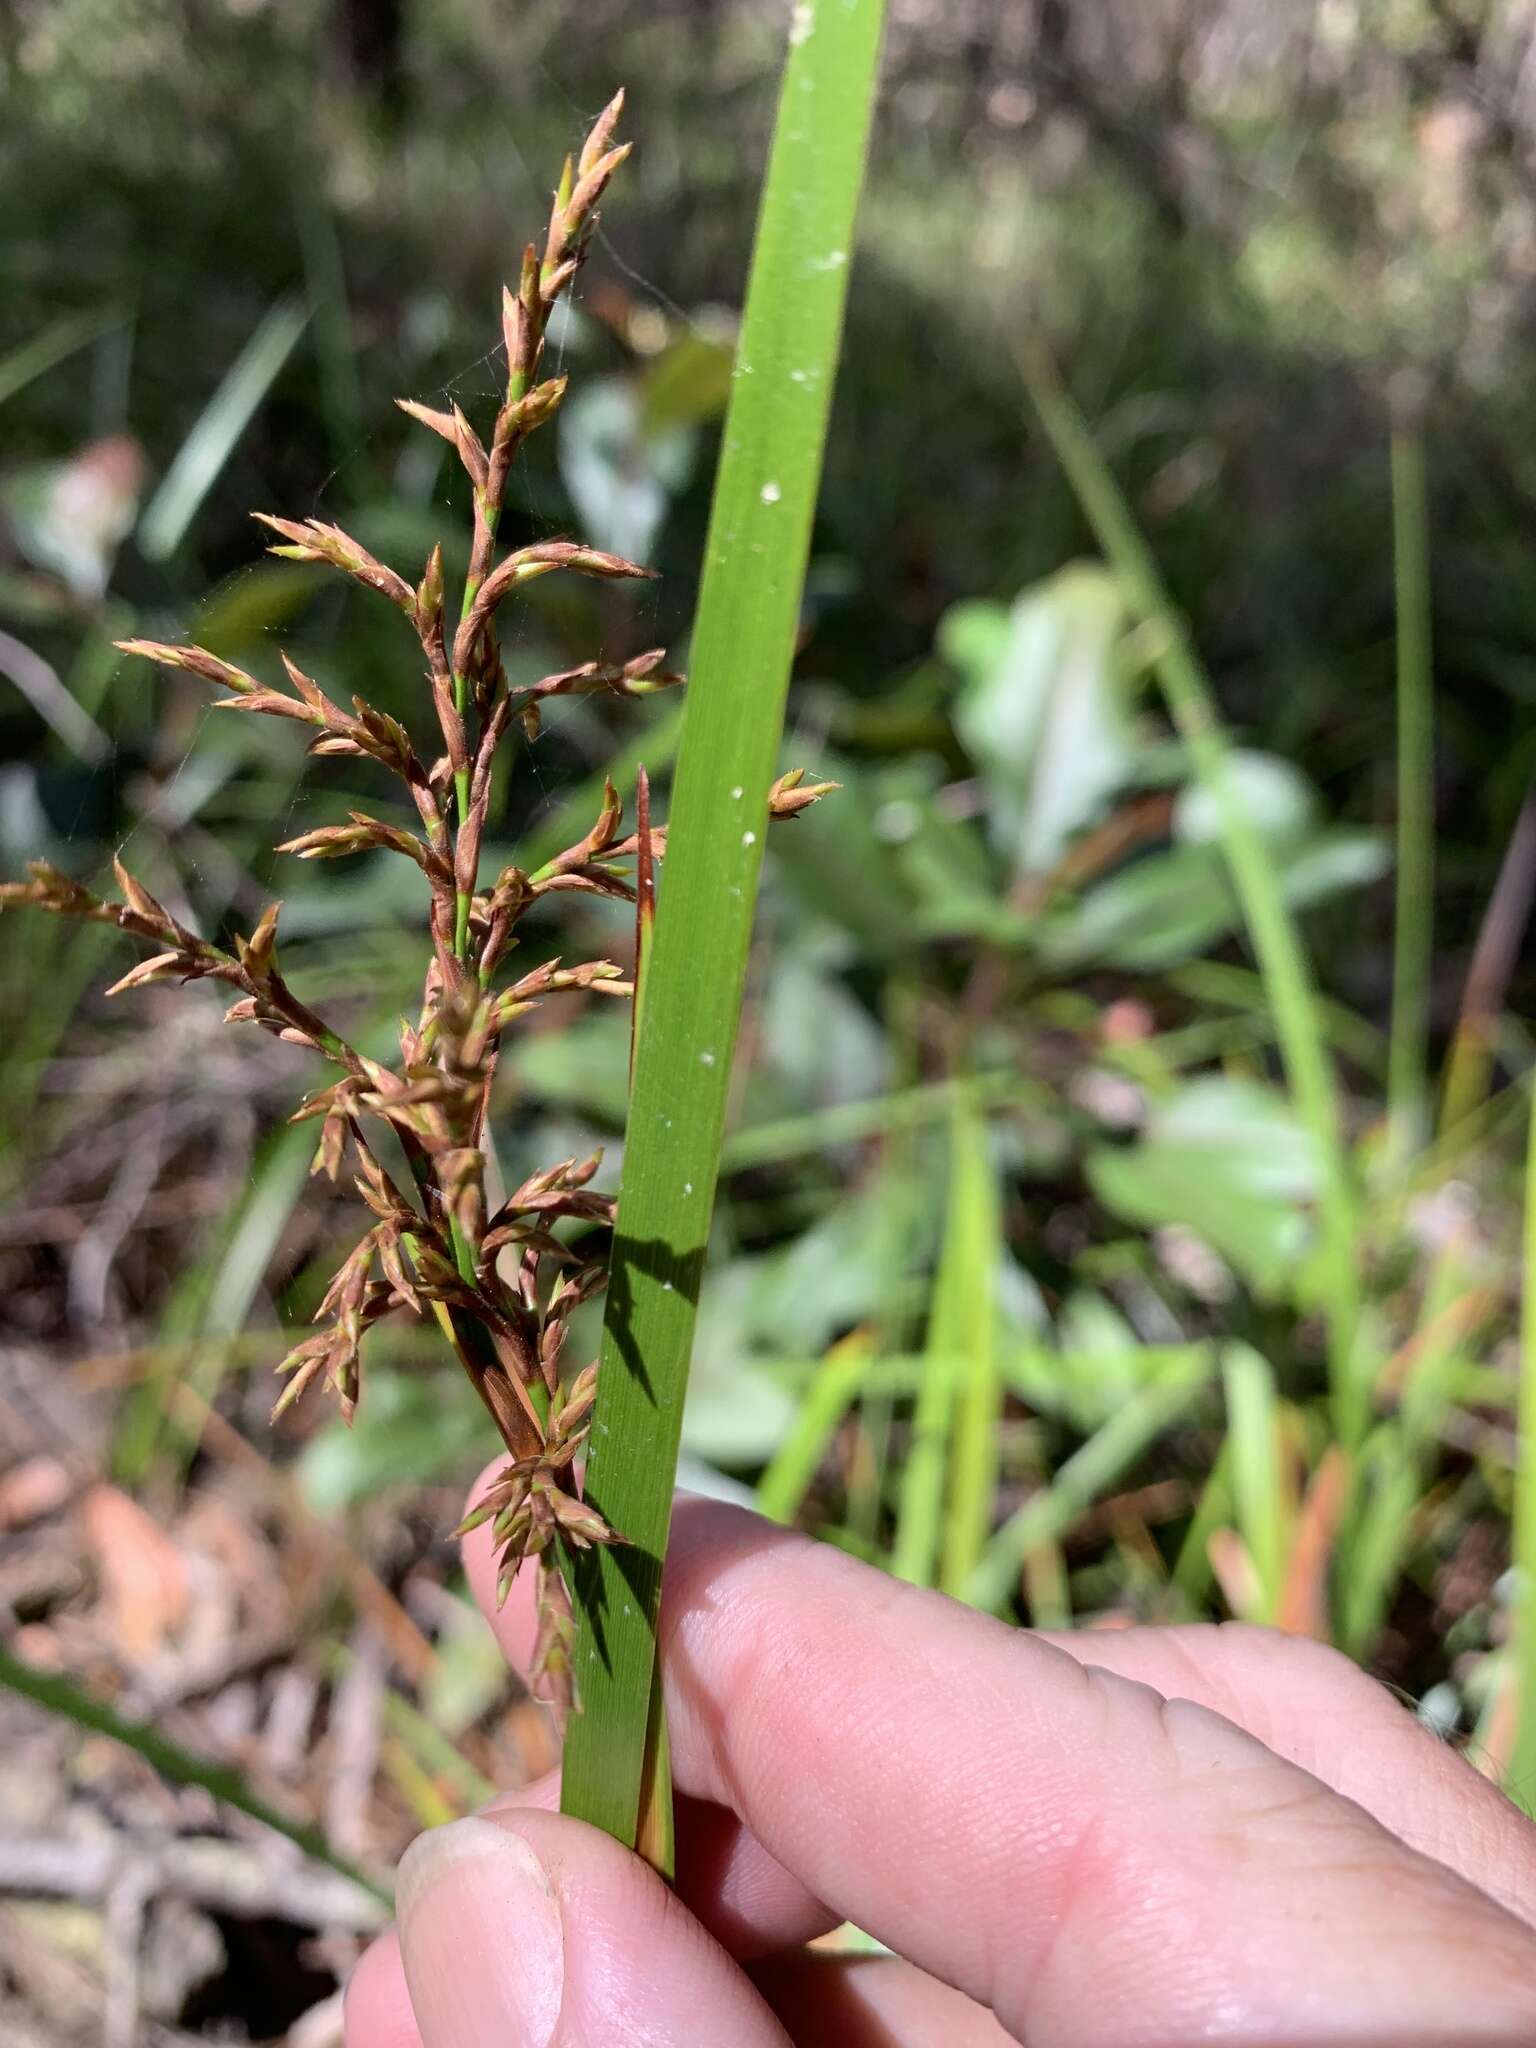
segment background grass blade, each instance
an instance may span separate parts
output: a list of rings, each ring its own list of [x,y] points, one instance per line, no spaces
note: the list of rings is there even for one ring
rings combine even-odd
[[[584,1704],[566,1739],[562,1805],[629,1844],[636,1840],[656,1618],[693,1325],[713,1202],[760,862],[841,333],[849,258],[875,84],[883,0],[811,0],[797,10],[762,203],[712,511],[655,939],[635,1068],[587,1490],[626,1544],[596,1552],[578,1576],[576,1674]]]
[[[392,1893],[334,1849],[319,1828],[287,1818],[256,1795],[237,1768],[194,1756],[153,1726],[123,1718],[111,1706],[58,1674],[43,1672],[17,1658],[0,1645],[0,1685],[91,1732],[104,1735],[134,1750],[170,1783],[197,1786],[295,1843],[308,1855],[332,1867],[386,1904],[392,1904]]]
[[[957,1094],[952,1122],[949,1192],[912,1440],[904,1466],[892,1570],[912,1583],[940,1585],[962,1598],[990,1530],[997,1478],[997,1433],[1002,1387],[995,1305],[996,1278],[1002,1254],[997,1186],[987,1151],[985,1127],[972,1100]]]
[[[54,366],[123,322],[126,316],[121,308],[108,306],[63,315],[26,341],[0,356],[0,404],[5,402]]]
[[[272,306],[221,382],[187,436],[141,518],[138,534],[139,550],[151,561],[163,561],[175,553],[204,499],[300,337],[310,316],[305,306],[287,298]]]
[[[170,1444],[178,1477],[191,1461],[196,1441],[176,1429],[171,1412],[170,1385],[178,1377],[187,1379],[202,1402],[212,1402],[231,1356],[229,1341],[243,1330],[279,1242],[307,1183],[314,1146],[313,1132],[307,1125],[282,1126],[261,1147],[247,1188],[229,1214],[216,1244],[186,1272],[160,1327],[165,1358],[125,1404],[114,1452],[114,1471],[125,1484],[141,1483]],[[179,1345],[194,1338],[204,1347],[190,1371],[181,1360]]]
[[[1288,1543],[1278,1399],[1273,1371],[1268,1362],[1248,1345],[1235,1343],[1225,1347],[1222,1364],[1228,1428],[1227,1443],[1237,1524],[1257,1581],[1262,1605],[1252,1618],[1273,1624],[1279,1607]]]
[[[986,1127],[970,1098],[961,1098],[954,1120],[954,1228],[959,1239],[954,1276],[957,1289],[963,1285],[967,1326],[958,1348],[962,1363],[951,1449],[950,1491],[941,1556],[940,1585],[961,1599],[991,1531],[999,1475],[999,1428],[1002,1404],[997,1297],[998,1277],[1004,1255],[1000,1190],[988,1148]]]
[[[1119,576],[1131,611],[1151,634],[1148,651],[1171,715],[1216,810],[1221,841],[1273,1014],[1280,1051],[1298,1110],[1318,1146],[1322,1175],[1323,1286],[1336,1429],[1347,1449],[1358,1449],[1368,1426],[1371,1389],[1367,1363],[1358,1356],[1361,1307],[1357,1203],[1343,1136],[1336,1081],[1320,1005],[1298,929],[1284,898],[1271,854],[1237,799],[1228,774],[1229,744],[1220,723],[1213,691],[1132,514],[1083,417],[1042,349],[1021,354],[1021,371],[1048,437],[1108,561]]]
[[[910,1583],[928,1586],[936,1582],[945,1524],[945,1485],[965,1363],[962,1350],[974,1333],[971,1300],[979,1278],[974,1268],[974,1233],[967,1210],[968,1185],[962,1109],[957,1102],[951,1134],[950,1172],[942,1246],[930,1304],[925,1347],[910,1437],[902,1470],[891,1571]],[[986,1365],[996,1379],[995,1354]]]
[[[1030,1497],[991,1539],[965,1590],[972,1603],[996,1612],[1005,1609],[1015,1593],[1021,1566],[1030,1553],[1064,1535],[1078,1516],[1132,1464],[1205,1390],[1217,1366],[1214,1351],[1202,1348],[1135,1393],[1059,1468],[1050,1484]]]
[[[1433,961],[1434,793],[1430,559],[1424,449],[1419,425],[1403,418],[1394,424],[1391,450],[1397,650],[1397,749],[1396,903],[1388,1093],[1389,1125],[1398,1159],[1413,1153],[1427,1136],[1427,1073],[1430,987]]]
[[[788,1524],[799,1510],[831,1438],[856,1398],[873,1359],[870,1332],[860,1327],[831,1347],[805,1390],[789,1430],[760,1477],[756,1490],[756,1506],[765,1517]]]

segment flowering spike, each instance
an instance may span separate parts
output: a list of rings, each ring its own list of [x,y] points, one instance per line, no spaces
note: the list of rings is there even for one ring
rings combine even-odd
[[[320,1383],[350,1420],[363,1390],[362,1347],[385,1315],[432,1311],[498,1429],[509,1456],[461,1527],[491,1526],[502,1594],[530,1561],[539,1579],[535,1686],[559,1708],[574,1703],[572,1614],[563,1574],[579,1551],[622,1540],[583,1494],[577,1472],[591,1425],[598,1369],[566,1367],[575,1313],[603,1287],[615,1199],[595,1186],[601,1154],[536,1170],[488,1215],[485,1115],[503,1036],[537,1004],[562,994],[631,998],[644,977],[656,865],[667,845],[643,770],[637,781],[637,833],[623,840],[621,798],[610,780],[590,831],[535,871],[512,863],[484,888],[479,873],[498,753],[509,730],[537,733],[542,704],[557,696],[641,697],[681,683],[659,648],[580,663],[530,684],[508,685],[495,632],[498,607],[528,580],[560,570],[605,580],[637,580],[649,570],[572,538],[497,547],[515,457],[564,402],[566,377],[540,377],[550,316],[590,247],[598,200],[629,153],[617,139],[623,93],[606,106],[560,178],[542,247],[530,242],[500,304],[508,376],[499,409],[477,428],[456,403],[443,411],[406,399],[400,410],[453,446],[474,487],[466,598],[456,632],[448,628],[443,549],[434,545],[415,587],[336,524],[258,513],[278,556],[331,566],[392,603],[418,642],[438,732],[421,750],[406,722],[357,695],[346,709],[284,652],[277,680],[261,680],[205,648],[130,637],[120,651],[199,677],[225,708],[300,723],[314,755],[368,761],[394,779],[397,799],[286,839],[279,850],[303,861],[385,850],[407,857],[423,875],[429,945],[418,1015],[401,1026],[395,1065],[359,1050],[289,988],[279,964],[277,902],[227,951],[189,930],[118,861],[119,900],[108,901],[44,861],[0,889],[0,908],[30,906],[127,932],[145,947],[113,992],[175,979],[223,982],[229,1023],[249,1023],[331,1065],[290,1120],[319,1123],[311,1171],[338,1183],[349,1160],[367,1227],[331,1277],[314,1323],[281,1361],[277,1417]],[[605,959],[535,958],[508,975],[523,916],[543,898],[564,891],[636,904],[636,976]],[[773,786],[770,815],[789,818],[830,788],[792,774]],[[399,1153],[411,1177],[397,1182],[385,1161]],[[391,1151],[373,1148],[377,1125],[390,1132]]]

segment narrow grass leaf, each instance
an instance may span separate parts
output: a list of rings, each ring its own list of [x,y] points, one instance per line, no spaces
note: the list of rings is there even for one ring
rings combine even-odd
[[[1223,1348],[1222,1373],[1227,1409],[1229,1468],[1238,1529],[1260,1584],[1261,1611],[1252,1618],[1272,1624],[1278,1608],[1288,1546],[1288,1515],[1285,1500],[1277,1395],[1273,1371],[1269,1363],[1248,1345],[1234,1343]]]
[[[902,1479],[891,1568],[897,1577],[922,1586],[943,1582],[948,1591],[961,1591],[980,1551],[995,1490],[995,1427],[1000,1381],[993,1301],[998,1250],[996,1199],[985,1154],[984,1131],[964,1096],[959,1096],[952,1117],[949,1178],[942,1244],[929,1312],[923,1372]],[[962,1462],[978,1461],[974,1442],[962,1456],[957,1431],[964,1425],[974,1437],[979,1420],[991,1439],[980,1451],[977,1479],[987,1490],[980,1504],[962,1498],[954,1484],[947,1487],[952,1461],[958,1481]],[[951,1543],[949,1523],[959,1514],[964,1532]],[[971,1387],[979,1387],[979,1398],[967,1399]],[[982,1537],[973,1532],[979,1517]]]
[[[150,561],[163,561],[173,555],[185,537],[198,510],[297,343],[309,318],[305,306],[286,298],[275,304],[260,323],[194,424],[141,517],[138,533],[139,550]]]
[[[126,316],[121,308],[107,306],[64,315],[0,357],[0,405],[59,363],[122,323]]]
[[[1396,1592],[1410,1561],[1414,1521],[1435,1469],[1441,1428],[1456,1397],[1458,1373],[1484,1297],[1468,1284],[1472,1277],[1466,1241],[1457,1233],[1440,1252],[1426,1282],[1414,1335],[1383,1374],[1383,1383],[1398,1395],[1398,1413],[1373,1431],[1361,1460],[1360,1491],[1350,1545],[1349,1569],[1339,1583],[1337,1641],[1346,1652],[1360,1660],[1368,1656],[1388,1616]]]
[[[834,1345],[819,1364],[814,1377],[802,1392],[792,1425],[759,1479],[756,1491],[756,1508],[768,1519],[787,1524],[793,1520],[813,1482],[832,1437],[855,1400],[872,1362],[872,1346],[868,1330],[858,1329]]]
[[[1213,1534],[1230,1523],[1234,1511],[1229,1477],[1231,1461],[1229,1442],[1224,1439],[1213,1463],[1178,1550],[1171,1576],[1172,1586],[1189,1615],[1204,1617],[1214,1576],[1209,1550]]]
[[[195,1337],[203,1340],[193,1366],[183,1373],[203,1403],[212,1403],[233,1355],[227,1340],[242,1332],[283,1233],[304,1190],[316,1141],[312,1125],[282,1126],[261,1147],[250,1182],[230,1212],[219,1240],[183,1277],[160,1327],[164,1356],[124,1406],[114,1448],[113,1471],[126,1484],[140,1484],[173,1435],[168,1391],[185,1364],[177,1341]],[[190,1460],[193,1444],[179,1436],[173,1460],[181,1471]]]
[[[998,1432],[1002,1403],[997,1285],[1004,1249],[1000,1198],[995,1169],[988,1152],[985,1126],[972,1101],[962,1098],[954,1119],[954,1180],[950,1225],[954,1235],[944,1254],[955,1296],[956,1350],[963,1361],[956,1401],[940,1571],[941,1588],[962,1600],[991,1531],[998,1485]]]
[[[578,1619],[575,1673],[584,1705],[566,1737],[562,1806],[633,1845],[640,1819],[659,1592],[698,1291],[710,1223],[760,864],[838,352],[852,239],[876,78],[883,0],[808,0],[796,15],[763,197],[711,517],[642,1033],[638,1043],[587,1484],[593,1503],[626,1542],[594,1552],[574,1577]]]
[[[1192,1406],[1209,1385],[1217,1366],[1214,1351],[1207,1350],[1187,1360],[1135,1394],[1060,1467],[1050,1485],[1030,1497],[991,1539],[965,1590],[972,1603],[992,1611],[1005,1610],[1016,1593],[1023,1560],[1045,1544],[1061,1540],[1081,1514],[1142,1455],[1158,1436]]]
[[[112,1706],[61,1675],[39,1670],[0,1646],[0,1685],[89,1732],[104,1735],[133,1750],[170,1783],[195,1786],[292,1841],[309,1856],[328,1865],[389,1905],[391,1892],[333,1848],[321,1830],[311,1824],[294,1821],[260,1799],[239,1769],[194,1755],[153,1726],[124,1718]]]

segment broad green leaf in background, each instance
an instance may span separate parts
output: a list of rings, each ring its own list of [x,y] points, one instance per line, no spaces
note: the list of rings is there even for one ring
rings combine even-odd
[[[505,1063],[524,1090],[545,1103],[564,1106],[616,1129],[623,1126],[628,1095],[629,1019],[614,1004],[595,1008],[563,1025],[559,1032],[527,1033],[508,1046]]]
[[[1215,849],[1200,845],[1175,847],[1130,864],[1042,923],[1036,940],[1044,960],[1061,971],[1096,962],[1138,972],[1155,972],[1196,956],[1231,931],[1240,916],[1221,854]]]
[[[1037,926],[1034,939],[1045,959],[1060,970],[1097,962],[1139,972],[1156,972],[1196,957],[1242,926],[1243,915],[1224,852],[1216,845],[1198,839],[1137,860]],[[1390,850],[1384,836],[1366,829],[1320,828],[1290,843],[1269,842],[1281,897],[1289,909],[1301,909],[1379,878],[1390,864]]]
[[[1073,835],[1095,819],[1130,767],[1134,745],[1123,683],[1116,673],[1115,650],[1125,628],[1126,610],[1117,580],[1101,566],[1078,562],[1021,595],[1001,619],[995,606],[964,605],[949,612],[940,629],[939,648],[964,676],[954,707],[955,725],[993,793],[990,823],[1000,848],[1018,873],[1039,873],[1053,867]]]
[[[832,969],[841,947],[806,947],[787,952],[777,964],[758,1013],[758,1059],[784,1088],[791,1107],[807,1111],[879,1095],[887,1084],[890,1065],[889,1042],[872,1015]]]
[[[1281,877],[1282,898],[1290,910],[1306,908],[1344,890],[1365,886],[1389,872],[1391,861],[1390,845],[1385,835],[1366,829],[1336,827],[1316,832],[1283,857]]]
[[[1180,1224],[1207,1241],[1258,1289],[1278,1289],[1294,1271],[1311,1235],[1308,1208],[1318,1194],[1320,1169],[1315,1142],[1278,1091],[1259,1083],[1208,1076],[1191,1082],[1153,1110],[1139,1140],[1126,1147],[1095,1147],[1084,1163],[1097,1198],[1122,1218],[1144,1228]]]
[[[790,831],[778,834],[772,850],[774,865],[800,900],[818,917],[834,921],[878,960],[901,954],[911,943],[914,900],[892,856],[891,840],[883,831],[884,792],[878,776],[859,765],[824,751],[819,762],[824,773],[839,783],[836,818],[829,822],[822,805],[800,816]]]
[[[976,822],[953,816],[945,807],[941,763],[932,756],[884,769],[876,784],[881,800],[874,817],[874,827],[885,850],[883,858],[915,901],[913,924],[930,935],[970,934],[1003,944],[1017,943],[1029,933],[1030,921],[1012,909],[999,891],[994,859]]]
[[[1228,787],[1252,828],[1273,844],[1296,841],[1314,823],[1319,809],[1317,793],[1311,782],[1294,764],[1276,755],[1233,747],[1227,758]],[[1178,794],[1172,821],[1174,838],[1188,844],[1220,844],[1222,833],[1222,819],[1211,789],[1193,780]]]
[[[1094,1288],[1076,1286],[1062,1304],[1050,1336],[1052,1342],[1026,1346],[1019,1355],[1019,1366],[1028,1377],[1022,1384],[1032,1384],[1043,1412],[1065,1414],[1081,1431],[1092,1432],[1162,1368],[1159,1356],[1146,1348],[1121,1310]]]
[[[589,383],[560,409],[558,446],[561,475],[579,517],[582,531],[591,543],[637,561],[648,561],[670,500],[690,479],[697,452],[697,434],[690,424],[677,424],[652,433],[645,432],[641,394],[631,377],[612,376]]]
[[[793,1419],[796,1402],[784,1386],[753,1363],[754,1339],[763,1325],[751,1315],[751,1297],[760,1277],[758,1260],[740,1259],[711,1272],[701,1293],[683,1425],[683,1441],[691,1453],[716,1467],[739,1469],[761,1463],[774,1452]],[[781,1353],[794,1348],[788,1335],[776,1347]]]
[[[937,1205],[910,1199],[908,1177],[887,1174],[879,1181],[838,1201],[825,1217],[784,1247],[752,1260],[753,1282],[743,1308],[750,1330],[780,1355],[817,1355],[838,1332],[888,1309],[892,1273],[918,1273],[931,1245]],[[891,1242],[896,1217],[914,1217],[899,1244]]]
[[[238,657],[248,646],[263,646],[272,634],[298,617],[312,598],[325,572],[302,564],[258,559],[217,585],[198,606],[192,626],[198,643],[227,659]]]

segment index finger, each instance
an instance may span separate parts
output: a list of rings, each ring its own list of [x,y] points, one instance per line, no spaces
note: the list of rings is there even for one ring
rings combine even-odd
[[[676,1775],[685,1791],[729,1805],[772,1856],[839,1912],[994,2010],[1031,2042],[1166,2043],[1187,2038],[1432,2041],[1525,2039],[1536,2020],[1536,1944],[1516,1920],[1440,1864],[1409,1849],[1360,1809],[1214,1714],[1103,1670],[1083,1667],[1065,1652],[736,1511],[690,1501],[678,1509],[661,1635]]]
[[[1359,1805],[1412,1848],[1449,1867],[1528,1923],[1536,1926],[1536,1826],[1493,1785],[1340,1652],[1268,1629],[1228,1623],[1035,1635],[1075,1660],[1210,1708]],[[502,1612],[494,1609],[495,1570],[486,1531],[466,1543],[468,1575],[513,1665],[526,1671],[534,1639],[531,1574],[522,1574]],[[668,1572],[668,1601],[673,1602],[675,1574],[685,1554],[709,1556],[716,1511],[708,1501],[679,1496]],[[788,1575],[802,1570],[804,1540],[752,1520],[749,1525]],[[814,1913],[802,1910],[803,1927],[778,1917],[766,1934],[798,1939],[813,1928]],[[685,1752],[673,1758],[681,1782],[689,1783],[692,1760]],[[961,1611],[946,1602],[942,1611],[953,1617]],[[851,1577],[862,1584],[862,1566]]]

